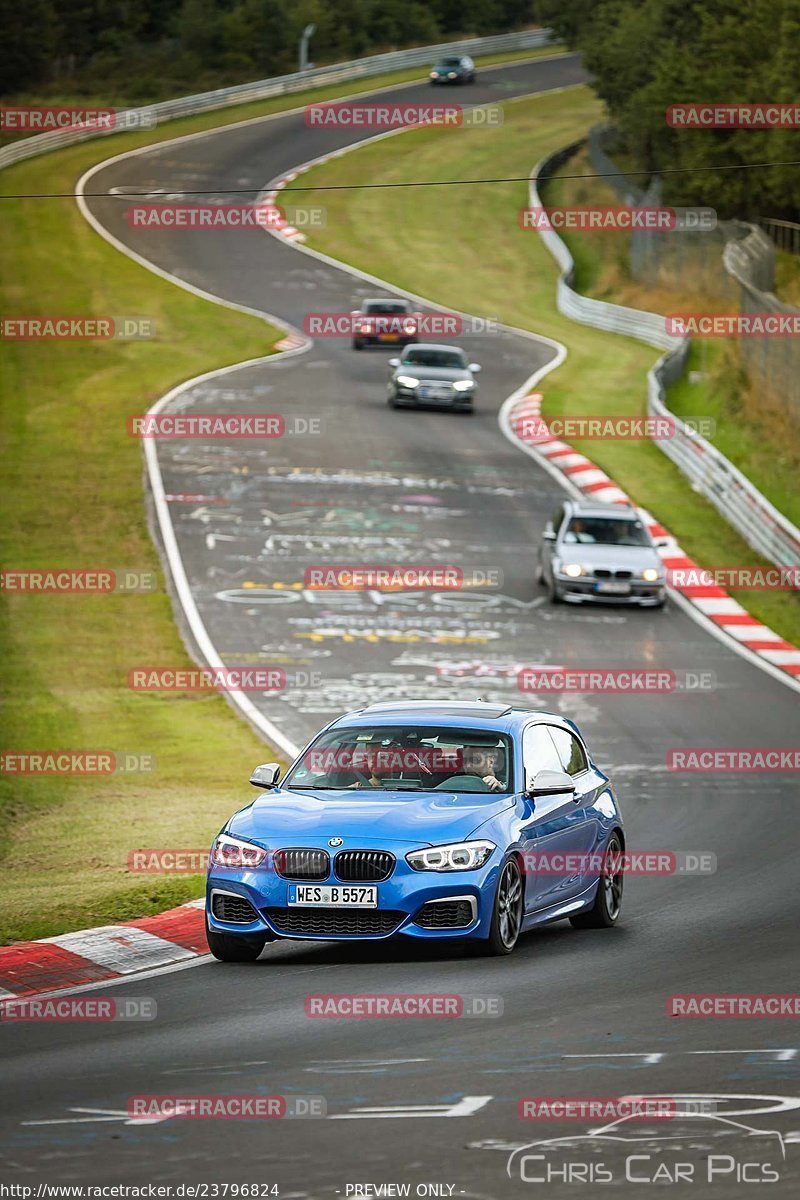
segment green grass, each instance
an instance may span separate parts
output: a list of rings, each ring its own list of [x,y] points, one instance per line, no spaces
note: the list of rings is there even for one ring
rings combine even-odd
[[[800,443],[798,439],[796,421],[783,407],[776,404],[767,405],[766,400],[749,382],[737,348],[725,343],[696,340],[691,348],[687,373],[668,389],[667,402],[670,409],[679,416],[688,417],[700,413],[715,420],[715,431],[710,440],[770,501],[776,508],[795,524],[800,523],[800,495],[797,490],[797,481],[800,470]],[[690,382],[690,372],[700,372],[701,378],[696,382]]]
[[[146,528],[141,445],[125,433],[126,415],[142,411],[173,384],[208,368],[269,353],[280,334],[262,321],[198,300],[121,256],[94,233],[72,202],[5,202],[3,313],[132,314],[152,317],[158,335],[150,342],[6,342],[2,420],[5,484],[10,498],[0,536],[5,567],[143,568],[159,575],[157,593],[87,597],[5,593],[2,604],[3,683],[6,698],[4,745],[10,749],[99,748],[150,754],[157,760],[152,774],[87,779],[5,776],[0,783],[0,824],[3,864],[0,879],[0,940],[47,935],[83,923],[134,917],[199,894],[199,878],[128,876],[126,854],[138,846],[203,847],[231,811],[248,799],[247,772],[265,751],[219,695],[133,694],[126,687],[127,670],[138,663],[187,664],[155,552]],[[100,155],[96,145],[34,160],[15,170],[13,183],[22,190],[69,190],[83,167]]]
[[[517,211],[528,202],[525,183],[387,189],[340,192],[324,189],[364,181],[384,183],[525,175],[542,156],[578,138],[603,115],[599,103],[585,87],[563,93],[507,103],[501,129],[426,129],[384,139],[324,164],[302,178],[304,189],[315,183],[318,190],[304,193],[304,203],[327,206],[327,228],[309,238],[313,247],[443,305],[502,320],[564,341],[570,352],[565,365],[542,381],[545,416],[630,415],[645,412],[646,373],[657,357],[653,350],[631,339],[609,335],[575,324],[557,313],[554,300],[557,268],[536,233],[518,229]],[[764,564],[708,503],[692,492],[685,478],[652,443],[576,441],[576,446],[606,470],[640,504],[652,511],[679,539],[685,550],[703,565]],[[800,607],[789,593],[735,593],[757,617],[793,640],[800,638]]]

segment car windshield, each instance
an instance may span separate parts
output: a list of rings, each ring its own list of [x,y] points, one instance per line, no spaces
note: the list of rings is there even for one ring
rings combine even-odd
[[[405,350],[401,362],[403,366],[418,366],[449,369],[464,369],[466,365],[466,360],[462,352],[457,350],[425,348],[421,347],[416,347]]]
[[[598,544],[624,546],[650,546],[650,541],[643,524],[639,519],[590,516],[577,516],[572,518],[563,537],[564,544]]]
[[[444,67],[451,68],[460,66],[461,60],[457,57],[450,57],[442,60],[439,66]]]
[[[351,727],[330,730],[320,735],[303,754],[280,786],[295,789],[337,789],[429,792],[436,791],[496,794],[513,791],[513,763],[510,737],[494,731],[421,726],[389,727],[383,725]]]
[[[370,314],[380,313],[381,314],[402,314],[408,312],[408,305],[402,301],[367,301],[362,306],[362,312]]]

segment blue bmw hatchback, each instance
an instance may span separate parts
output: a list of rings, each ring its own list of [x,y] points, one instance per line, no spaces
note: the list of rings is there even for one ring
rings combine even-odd
[[[207,936],[212,955],[223,961],[254,961],[272,939],[377,940],[399,935],[419,939],[467,939],[488,954],[510,954],[520,934],[540,924],[568,918],[574,926],[604,928],[617,923],[622,900],[624,833],[619,807],[607,776],[594,764],[574,723],[549,713],[482,702],[377,704],[342,716],[326,727],[298,757],[281,780],[276,763],[257,767],[250,781],[266,793],[233,815],[213,843],[207,882]]]

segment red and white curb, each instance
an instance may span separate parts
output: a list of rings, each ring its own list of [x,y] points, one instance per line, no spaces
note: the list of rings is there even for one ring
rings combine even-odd
[[[673,582],[670,589],[679,593],[725,634],[775,667],[795,678],[800,678],[800,649],[782,638],[778,633],[760,623],[721,587],[712,583],[697,582],[678,587]],[[602,502],[633,504],[626,493],[601,469],[589,459],[558,438],[538,435],[534,442],[519,435],[518,430],[522,421],[540,420],[542,393],[532,392],[515,401],[508,413],[509,429],[519,444],[540,455],[586,497]],[[653,538],[671,538],[671,544],[658,551],[668,571],[679,570],[699,580],[703,577],[703,569],[685,554],[672,535],[645,510],[638,508]]]
[[[41,940],[16,943],[0,949],[0,1015],[3,1001],[71,987],[105,982],[143,971],[185,961],[208,953],[204,923],[204,900],[197,900],[156,915],[129,922],[73,932]]]

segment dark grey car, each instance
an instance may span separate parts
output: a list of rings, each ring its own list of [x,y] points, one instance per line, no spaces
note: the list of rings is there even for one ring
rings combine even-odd
[[[539,581],[545,586],[552,601],[587,602],[615,602],[652,607],[664,606],[666,591],[666,572],[654,542],[638,512],[631,506],[565,500],[558,508],[544,531],[539,563]]]
[[[463,350],[453,346],[423,343],[406,347],[401,357],[388,360],[393,369],[388,386],[388,402],[391,407],[403,406],[443,408],[471,412],[477,386],[474,376],[480,369],[477,363],[469,363]]]

